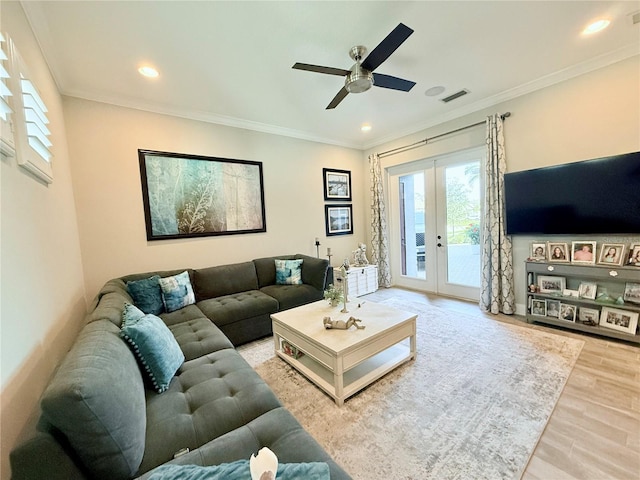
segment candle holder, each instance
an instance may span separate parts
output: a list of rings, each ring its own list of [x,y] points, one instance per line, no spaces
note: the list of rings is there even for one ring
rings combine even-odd
[[[319,246],[321,245],[318,237],[315,238],[315,242],[317,258],[319,258]]]

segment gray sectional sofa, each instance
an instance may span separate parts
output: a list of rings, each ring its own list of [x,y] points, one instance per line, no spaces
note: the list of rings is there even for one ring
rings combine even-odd
[[[350,478],[282,405],[267,385],[233,347],[270,334],[272,313],[323,298],[323,289],[333,280],[328,261],[302,255],[291,255],[258,259],[248,262],[188,271],[196,302],[174,311],[159,314],[185,358],[163,393],[152,390],[135,353],[120,335],[125,304],[134,303],[127,289],[127,283],[153,276],[169,277],[185,270],[130,275],[107,282],[97,296],[76,342],[57,370],[41,399],[42,413],[36,435],[15,449],[10,455],[13,479],[126,479],[151,476],[158,466],[167,464],[216,465],[248,458],[264,446],[269,447],[282,463],[327,462],[332,480]],[[302,259],[302,283],[298,285],[276,285],[275,258],[282,259]]]

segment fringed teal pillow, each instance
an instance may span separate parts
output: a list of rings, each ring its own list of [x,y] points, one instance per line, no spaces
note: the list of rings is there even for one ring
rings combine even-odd
[[[275,259],[276,273],[276,284],[281,285],[297,285],[302,284],[302,280],[301,267],[304,259],[288,260]]]
[[[167,389],[174,375],[185,359],[184,355],[172,333],[160,318],[151,314],[145,314],[137,308],[129,304],[125,304],[123,315],[123,322],[120,334],[128,343],[139,363],[142,371],[156,392],[161,393]]]

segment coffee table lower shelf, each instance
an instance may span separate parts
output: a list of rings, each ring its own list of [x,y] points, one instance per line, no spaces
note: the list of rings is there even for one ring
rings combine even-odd
[[[409,361],[415,357],[415,353],[411,351],[410,339],[405,340],[386,349],[368,358],[342,374],[342,392],[340,392],[339,379],[336,379],[333,371],[305,352],[300,358],[295,358],[279,349],[275,351],[277,355],[291,365],[313,383],[334,399],[339,406],[343,405],[344,400],[366,387],[402,364]]]

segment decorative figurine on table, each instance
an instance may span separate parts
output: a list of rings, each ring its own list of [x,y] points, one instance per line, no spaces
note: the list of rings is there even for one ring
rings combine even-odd
[[[338,320],[334,321],[328,316],[323,318],[323,322],[325,329],[339,329],[346,330],[353,326],[354,326],[358,329],[364,329],[367,327],[359,325],[362,320],[351,317],[346,321]]]
[[[355,266],[365,266],[370,265],[366,256],[366,245],[363,243],[359,243],[357,249],[353,251],[354,258],[354,262]]]

